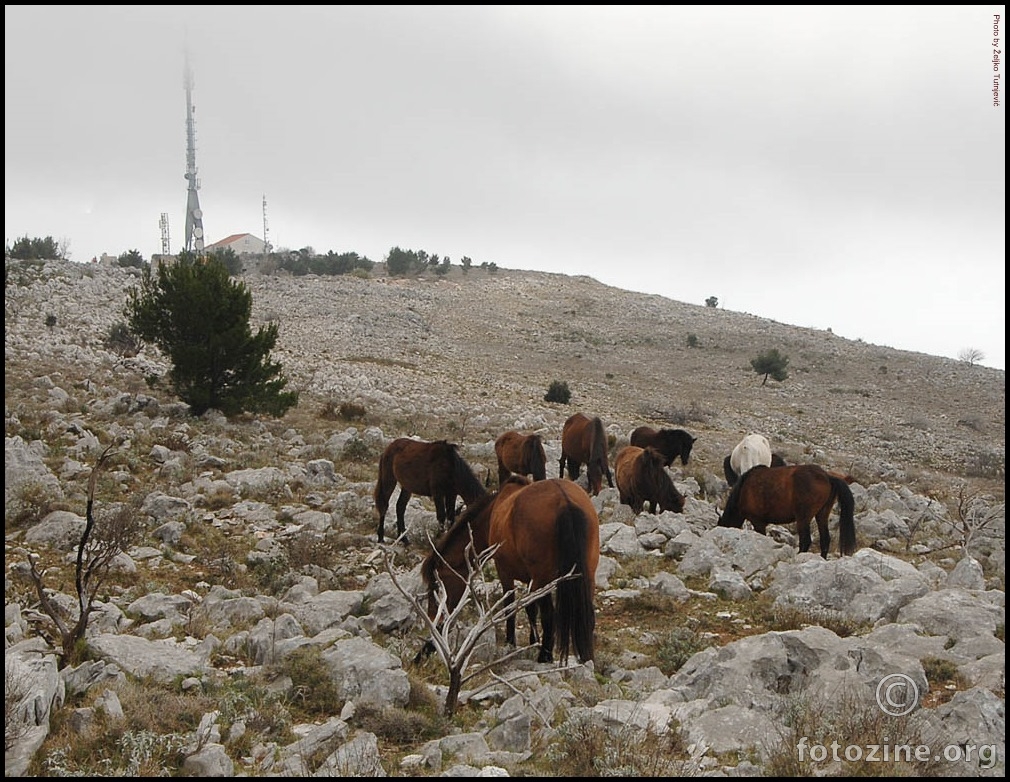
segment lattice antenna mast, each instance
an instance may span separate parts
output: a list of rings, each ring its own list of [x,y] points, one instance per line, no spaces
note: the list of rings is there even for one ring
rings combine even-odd
[[[188,189],[185,228],[185,250],[194,252],[199,256],[203,256],[204,244],[203,214],[199,204],[198,192],[200,185],[197,173],[196,156],[195,110],[192,100],[194,82],[187,51],[184,69],[184,85],[186,96],[186,126],[187,144],[185,177],[188,182]]]
[[[162,255],[167,256],[171,254],[170,248],[169,217],[168,213],[161,213],[159,224],[161,232],[161,251]]]
[[[263,222],[263,240],[264,244],[263,253],[263,259],[264,263],[268,259],[271,249],[269,238],[267,215],[267,203],[265,193],[262,200]]]

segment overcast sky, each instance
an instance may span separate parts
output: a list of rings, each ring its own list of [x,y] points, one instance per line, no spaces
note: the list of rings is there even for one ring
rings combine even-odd
[[[994,18],[1005,6],[678,6],[5,6],[5,232],[8,245],[21,236],[55,237],[77,262],[137,248],[146,258],[161,251],[160,215],[168,213],[173,253],[183,247],[187,189],[184,67],[187,51],[193,74],[200,198],[208,244],[237,232],[264,236],[264,195],[269,239],[275,247],[357,253],[380,262],[393,246],[511,268],[589,275],[607,284],[700,305],[713,295],[721,307],[905,350],[956,358],[964,347],[983,351],[986,365],[1005,369],[1005,110],[992,104]]]

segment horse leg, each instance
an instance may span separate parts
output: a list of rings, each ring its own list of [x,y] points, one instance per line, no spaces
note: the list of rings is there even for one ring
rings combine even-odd
[[[538,618],[537,603],[529,603],[526,608],[526,612],[529,623],[529,645],[532,646],[538,642],[537,625]]]
[[[566,456],[562,451],[561,457],[559,461],[559,478],[564,478],[564,472],[566,461]]]
[[[826,506],[826,509],[822,509],[816,516],[819,535],[820,550],[822,558],[827,559],[830,545],[829,516],[830,517],[831,506]]]
[[[500,577],[500,581],[503,589],[505,607],[507,614],[505,635],[507,644],[514,647],[516,645],[515,630],[516,626],[515,613],[507,610],[512,607],[515,602],[514,580]]]
[[[378,516],[377,538],[379,543],[384,543],[384,523],[387,512],[391,492],[380,486],[375,493],[375,505]]]
[[[405,513],[406,507],[411,497],[411,493],[406,491],[402,487],[396,504],[397,528],[398,538],[402,536],[403,542],[407,544],[407,539],[405,535]]]
[[[543,597],[538,601],[542,628],[541,648],[538,657],[538,662],[543,663],[553,662],[554,633],[554,605],[552,595],[548,594]]]
[[[797,529],[799,537],[799,552],[804,553],[809,551],[811,543],[810,524],[810,519],[801,519],[797,521]],[[823,548],[823,540],[822,545]]]
[[[436,517],[440,527],[440,531],[444,531],[446,527],[446,521],[449,507],[451,507],[446,496],[436,492],[433,498],[435,506]]]

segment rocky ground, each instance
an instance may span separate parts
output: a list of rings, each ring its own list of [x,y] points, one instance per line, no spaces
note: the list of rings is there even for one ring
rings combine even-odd
[[[214,561],[210,583],[250,594],[249,575],[234,566],[270,540],[294,542],[300,528],[317,526],[338,542],[326,564],[276,576],[285,586],[310,576],[320,589],[372,589],[378,568],[370,494],[380,441],[407,434],[460,442],[474,467],[494,469],[493,439],[505,429],[537,430],[545,437],[551,475],[556,475],[561,425],[576,410],[600,416],[617,445],[639,424],[685,428],[698,438],[690,463],[672,471],[691,498],[683,518],[660,535],[654,524],[635,521],[631,540],[610,539],[607,554],[617,563],[599,600],[600,674],[614,677],[612,691],[627,671],[655,663],[656,639],[690,614],[692,632],[726,646],[781,626],[762,597],[774,562],[795,557],[795,539],[767,554],[757,574],[735,560],[726,570],[747,573],[748,584],[696,562],[689,576],[690,549],[674,532],[706,540],[725,492],[721,460],[745,433],[762,432],[788,461],[811,461],[852,474],[865,489],[860,495],[861,546],[907,557],[917,514],[934,501],[956,516],[959,497],[984,497],[989,508],[1003,503],[1005,472],[1005,373],[948,359],[877,346],[749,315],[623,291],[586,278],[504,269],[455,269],[445,278],[389,279],[379,269],[370,277],[244,277],[253,297],[253,327],[276,321],[280,335],[274,355],[301,402],[282,419],[192,420],[154,378],[166,372],[166,362],[152,350],[122,358],[102,347],[136,279],[128,270],[55,262],[38,269],[9,271],[5,299],[5,419],[8,441],[5,529],[10,566],[29,535],[11,523],[15,469],[23,455],[38,452],[58,484],[63,506],[78,513],[97,444],[129,433],[132,450],[114,478],[123,496],[147,492],[148,512],[161,503],[187,506],[187,533],[173,542],[172,558],[134,551],[138,572],[116,578],[114,603],[126,609],[146,591],[198,597],[207,588],[208,555],[218,533],[243,542],[237,562]],[[986,643],[956,659],[989,665],[951,686],[999,691],[994,708],[1002,715],[1002,683],[990,655],[1002,646],[1003,556],[1001,543],[986,550],[985,571],[947,585],[976,590],[954,612],[984,635]],[[916,588],[940,591],[954,562],[943,534],[953,528],[939,523],[919,540]],[[308,481],[292,493],[274,491],[270,469],[289,475],[322,457],[334,459],[337,472],[323,490]],[[639,583],[660,594],[678,569],[692,591],[677,579],[678,616],[658,612],[663,600],[633,597],[618,587]],[[749,360],[773,347],[790,358],[788,379],[763,384]],[[609,531],[626,532],[633,524],[611,494],[597,502]],[[70,557],[48,556],[61,590],[73,593]],[[848,583],[873,557],[862,556],[856,564],[831,563],[833,579]],[[565,381],[572,392],[569,405],[543,400],[552,381]],[[430,504],[416,499],[409,512],[413,524],[431,524]],[[862,596],[866,617],[892,598],[872,591]],[[24,604],[28,621],[8,622],[8,640],[39,617]],[[30,598],[7,574],[8,605]],[[333,412],[347,402],[360,407],[362,416],[343,421]],[[245,472],[253,471],[265,484],[243,498]],[[416,632],[390,646],[397,652],[412,647]],[[382,761],[388,770],[406,760],[391,754]],[[644,557],[643,541],[667,554]],[[351,459],[347,446],[360,441],[367,445]],[[435,683],[444,673],[435,667],[423,673]],[[705,696],[714,700],[730,697],[731,690]],[[884,530],[903,527],[905,540]],[[975,630],[952,633],[972,641]]]

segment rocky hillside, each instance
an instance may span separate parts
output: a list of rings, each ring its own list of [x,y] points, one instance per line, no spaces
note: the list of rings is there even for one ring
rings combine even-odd
[[[126,358],[103,346],[137,278],[125,269],[52,262],[8,267],[5,295],[5,423],[6,643],[8,667],[8,774],[254,775],[613,775],[866,773],[872,766],[812,763],[793,752],[801,728],[818,747],[883,728],[924,744],[938,738],[993,747],[999,761],[942,765],[942,774],[1003,774],[1005,372],[869,344],[752,316],[623,291],[586,278],[501,269],[408,279],[248,276],[255,326],[276,321],[280,335],[274,355],[301,402],[282,419],[191,417],[158,380],[169,367],[153,349]],[[609,488],[592,500],[600,516],[603,558],[597,577],[597,657],[563,671],[521,658],[464,693],[464,707],[451,722],[435,717],[448,675],[436,660],[410,665],[424,630],[391,578],[415,589],[421,545],[395,551],[393,568],[376,543],[371,491],[382,446],[396,436],[458,441],[473,467],[494,472],[493,438],[510,428],[542,433],[552,477],[557,475],[562,423],[576,410],[601,416],[616,448],[640,424],[688,429],[697,438],[690,462],[670,469],[687,501],[683,513],[633,514]],[[762,432],[789,462],[815,462],[853,475],[859,549],[854,557],[798,555],[795,530],[773,528],[769,536],[714,526],[726,491],[721,459],[748,432]],[[97,486],[101,510],[133,508],[144,536],[118,560],[99,596],[83,662],[66,665],[30,577],[30,561],[40,563],[50,603],[75,618],[74,564],[91,470],[104,445],[119,443],[117,459]],[[871,696],[881,680],[900,670],[923,698],[915,722],[881,725],[865,703],[841,710],[837,693]],[[773,347],[790,358],[787,380],[763,384],[749,360]],[[412,542],[438,530],[430,501],[415,496],[406,510]],[[570,404],[543,400],[552,381],[568,383]],[[891,765],[880,773],[937,773],[936,765]],[[31,724],[11,742],[12,715]]]

